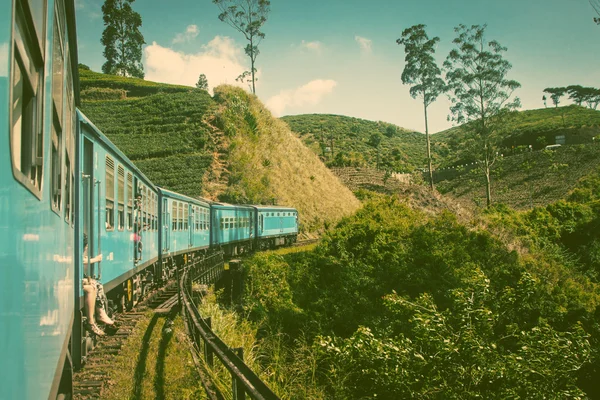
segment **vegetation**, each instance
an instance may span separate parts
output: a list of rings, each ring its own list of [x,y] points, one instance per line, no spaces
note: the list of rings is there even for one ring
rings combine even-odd
[[[215,117],[215,125],[222,131],[229,142],[228,157],[229,167],[228,186],[220,196],[221,200],[233,202],[261,204],[274,202],[293,206],[299,209],[301,228],[305,232],[313,232],[354,212],[359,206],[359,202],[354,196],[289,130],[286,125],[273,118],[270,113],[258,100],[241,89],[227,86],[220,86],[215,89],[215,98],[220,107]]]
[[[215,100],[204,90],[144,81],[140,79],[112,76],[81,69],[82,83],[82,110],[115,145],[129,157],[144,174],[158,185],[194,197],[200,196],[229,202],[264,204],[276,203],[295,207],[300,211],[302,232],[307,234],[321,231],[328,225],[355,211],[360,203],[319,160],[294,137],[284,124],[274,119],[259,101],[242,90],[224,86],[215,88]]]
[[[85,90],[102,88],[103,89],[125,90],[128,98],[141,97],[149,96],[153,94],[162,93],[186,93],[191,92],[192,88],[185,86],[167,84],[148,81],[138,78],[116,76],[94,72],[86,68],[79,68],[80,88],[83,92],[81,95],[84,100],[96,100],[91,98],[87,98]]]
[[[425,25],[420,24],[403,30],[401,39],[397,39],[397,43],[405,46],[406,58],[405,56],[406,65],[402,75],[402,82],[405,84],[413,84],[410,90],[411,95],[414,99],[418,97],[423,101],[425,121],[425,129],[427,145],[427,154],[429,179],[431,189],[434,190],[433,171],[430,141],[427,116],[427,107],[436,100],[439,95],[445,91],[445,84],[441,76],[441,71],[437,65],[433,56],[435,52],[435,46],[439,41],[439,37],[429,38],[425,31]]]
[[[238,78],[243,80],[248,74],[251,75],[251,89],[253,94],[256,94],[255,85],[256,79],[255,74],[256,70],[255,65],[256,59],[259,54],[258,47],[265,35],[261,30],[262,26],[266,23],[268,15],[270,11],[270,0],[213,0],[213,3],[217,5],[221,11],[219,19],[232,27],[239,32],[243,34],[248,43],[245,49],[246,55],[250,58],[251,68],[249,72],[247,71]]]
[[[101,42],[104,47],[103,55],[107,60],[102,67],[103,73],[124,76],[131,76],[143,79],[144,75],[142,61],[142,47],[145,43],[143,36],[140,31],[142,23],[140,14],[132,10],[131,4],[136,0],[105,0],[102,9],[105,28],[102,35]]]
[[[196,88],[204,90],[208,90],[208,82],[205,74],[201,74],[200,73],[199,78],[196,84]]]
[[[293,363],[294,348],[306,348],[306,341],[312,342],[312,350],[306,355],[316,367],[305,372],[304,379],[316,375],[316,381],[306,381],[325,391],[327,398],[529,398],[598,396],[595,380],[600,366],[599,347],[600,333],[596,309],[600,304],[600,263],[599,174],[582,181],[567,200],[528,212],[516,212],[499,205],[488,209],[485,215],[470,228],[460,224],[449,211],[430,216],[412,209],[393,197],[375,196],[353,217],[345,219],[312,251],[283,254],[261,253],[244,262],[247,270],[245,303],[248,315],[264,332],[265,341],[274,336],[285,337],[287,361]]]
[[[554,151],[547,150],[530,152],[526,149],[516,148],[523,151],[509,157],[505,154],[491,170],[495,182],[493,194],[497,202],[507,205],[514,209],[523,210],[530,209],[536,206],[545,206],[564,198],[574,188],[578,180],[591,173],[600,166],[600,146],[588,144],[564,146]],[[438,191],[457,200],[466,207],[481,206],[485,205],[485,184],[481,176],[469,166],[460,168],[437,171],[435,175]]]
[[[393,170],[399,172],[410,172],[417,168],[422,168],[426,154],[425,149],[426,143],[424,135],[388,123],[371,121],[345,116],[322,114],[310,114],[306,115],[286,116],[281,118],[302,141],[309,148],[316,154],[320,155],[328,167],[367,166],[375,167],[377,163],[377,149],[370,144],[372,135],[378,133],[382,135],[381,142],[379,146],[381,168]],[[333,141],[336,149],[335,157],[329,150]]]
[[[564,135],[568,143],[591,143],[591,138],[600,132],[600,111],[593,110],[574,105],[563,107],[522,111],[514,114],[511,119],[506,123],[499,150],[503,154],[507,155],[517,151],[522,151],[531,145],[534,150],[541,149],[547,144],[554,144],[556,135]],[[477,159],[459,151],[464,144],[464,138],[471,122],[436,134],[432,136],[433,153],[439,157],[436,161],[441,168],[473,162]],[[538,137],[544,137],[547,143],[543,144],[538,141]]]
[[[447,69],[446,77],[450,91],[452,120],[460,124],[473,121],[466,129],[468,135],[463,144],[469,155],[477,160],[486,180],[486,198],[488,207],[492,204],[491,191],[491,178],[490,171],[497,158],[498,145],[501,140],[500,132],[505,128],[506,117],[521,105],[518,98],[511,99],[513,92],[521,86],[517,81],[507,79],[507,74],[512,66],[503,56],[507,49],[494,40],[489,42],[485,36],[486,25],[467,27],[461,24],[455,30],[458,35],[452,42],[458,46],[450,52],[443,66]]]

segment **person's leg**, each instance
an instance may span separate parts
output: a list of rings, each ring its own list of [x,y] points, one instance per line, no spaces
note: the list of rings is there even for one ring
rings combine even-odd
[[[114,321],[110,318],[106,312],[106,296],[104,292],[102,284],[97,281],[97,285],[96,310],[97,320],[102,323],[108,325],[113,325]]]
[[[95,334],[99,336],[103,336],[104,332],[100,329],[98,327],[95,322],[95,307],[97,294],[96,293],[96,286],[94,281],[86,278],[83,285],[84,297],[84,301],[85,315],[87,319],[86,327]]]

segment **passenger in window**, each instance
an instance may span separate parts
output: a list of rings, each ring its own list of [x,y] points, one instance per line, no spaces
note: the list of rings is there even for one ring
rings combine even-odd
[[[106,314],[106,296],[104,292],[102,284],[89,275],[90,271],[85,271],[83,282],[85,316],[86,316],[85,328],[89,331],[98,336],[104,336],[105,332],[99,328],[95,321],[97,321],[107,326],[114,326],[114,321]],[[92,264],[102,261],[103,258],[102,253],[90,259],[88,258],[88,239],[86,234],[84,234],[83,241],[84,246],[83,253],[83,265]]]

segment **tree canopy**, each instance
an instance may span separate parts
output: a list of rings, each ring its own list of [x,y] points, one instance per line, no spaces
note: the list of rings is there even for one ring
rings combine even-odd
[[[141,62],[142,56],[142,45],[145,44],[144,38],[139,29],[143,23],[140,14],[132,10],[131,4],[136,0],[105,0],[102,9],[105,28],[102,35],[101,42],[105,48],[103,54],[107,60],[102,67],[102,71],[107,74],[136,77],[140,78],[144,78],[143,66]]]
[[[205,74],[200,74],[198,80],[196,84],[196,88],[206,90],[208,90],[208,82]]]
[[[439,42],[439,37],[429,38],[425,30],[426,25],[420,24],[406,29],[402,32],[401,38],[397,39],[397,44],[404,45],[405,53],[405,60],[406,64],[401,77],[403,83],[411,85],[410,93],[413,98],[419,97],[423,101],[425,120],[425,128],[427,144],[427,156],[429,169],[430,187],[434,190],[431,150],[427,116],[427,108],[439,95],[445,91],[445,83],[441,77],[441,71],[434,58],[436,44]]]
[[[486,25],[474,25],[470,27],[461,24],[454,29],[458,36],[452,42],[457,46],[449,54],[444,64],[452,105],[450,109],[452,121],[459,124],[472,121],[469,139],[465,147],[477,161],[486,177],[487,205],[491,205],[491,192],[490,169],[495,162],[500,131],[505,124],[505,118],[510,112],[520,107],[519,97],[513,97],[513,92],[521,86],[519,82],[506,78],[512,66],[502,55],[508,50],[495,40],[487,41],[485,34]]]

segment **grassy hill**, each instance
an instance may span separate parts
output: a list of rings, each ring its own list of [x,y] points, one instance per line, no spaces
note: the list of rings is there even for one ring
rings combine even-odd
[[[157,185],[191,196],[240,203],[267,204],[275,203],[297,207],[300,213],[303,233],[316,232],[356,210],[361,205],[351,192],[288,130],[286,125],[272,117],[256,97],[234,88],[223,86],[215,89],[215,99],[205,91],[187,87],[150,82],[139,79],[110,76],[81,69],[82,111]]]
[[[372,134],[377,133],[381,134],[380,155],[380,166],[400,172],[409,172],[422,165],[426,156],[424,135],[381,121],[377,122],[339,115],[319,114],[307,114],[305,115],[285,116],[281,118],[302,141],[309,148],[326,162],[328,166],[344,167],[349,166],[376,166],[377,160],[377,150],[368,143]]]
[[[398,172],[410,172],[425,166],[426,153],[424,134],[407,130],[385,122],[378,122],[343,116],[323,114],[309,114],[282,117],[296,135],[331,167],[365,166],[376,167],[377,150],[368,143],[371,135],[378,131],[382,136],[380,151],[380,167]],[[529,110],[516,113],[514,118],[506,128],[505,138],[502,143],[503,153],[522,151],[531,144],[536,151],[548,144],[554,144],[556,135],[565,135],[568,144],[590,143],[591,138],[600,134],[600,111],[574,105],[564,107]],[[440,168],[456,165],[472,160],[462,160],[459,153],[464,140],[465,126],[458,126],[432,135],[432,153],[435,165]]]

